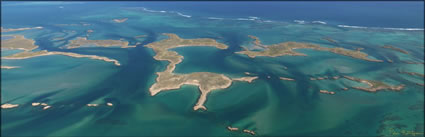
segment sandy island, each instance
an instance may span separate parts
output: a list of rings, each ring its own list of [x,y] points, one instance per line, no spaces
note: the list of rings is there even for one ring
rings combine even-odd
[[[322,47],[318,45],[314,44],[307,43],[293,42],[284,42],[276,44],[265,46],[261,45],[259,40],[255,36],[256,41],[255,43],[265,48],[263,51],[251,51],[246,48],[245,47],[243,51],[235,52],[238,54],[242,54],[246,55],[251,58],[254,58],[258,56],[266,56],[270,57],[285,56],[306,56],[308,55],[301,53],[293,51],[296,49],[311,49],[321,51],[325,51],[350,57],[374,62],[384,62],[381,60],[379,60],[368,58],[368,54],[364,53],[360,51],[355,51],[337,47],[336,48],[332,48]],[[249,37],[253,38],[252,36]]]
[[[145,47],[151,48],[156,54],[153,58],[160,61],[168,61],[167,69],[162,72],[157,72],[158,77],[156,78],[156,82],[151,86],[149,90],[151,95],[154,96],[160,92],[163,91],[175,89],[179,89],[183,85],[194,85],[199,87],[201,94],[196,104],[193,108],[195,110],[201,109],[205,110],[207,109],[204,105],[207,98],[208,93],[214,90],[228,88],[232,83],[232,79],[222,74],[213,73],[209,72],[196,72],[188,74],[174,74],[173,72],[177,64],[182,62],[183,57],[174,51],[170,51],[170,49],[181,47],[198,46],[208,46],[215,47],[219,49],[226,49],[229,47],[227,45],[219,43],[213,39],[206,38],[192,39],[183,39],[175,34],[165,33],[162,35],[167,35],[169,39],[166,39],[156,42],[145,45]],[[243,78],[234,78],[240,81],[245,81],[250,82],[256,78],[252,77],[245,77]]]

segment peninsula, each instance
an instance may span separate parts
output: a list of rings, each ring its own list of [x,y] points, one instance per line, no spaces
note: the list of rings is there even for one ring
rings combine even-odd
[[[318,45],[314,44],[307,43],[293,42],[284,42],[280,43],[266,46],[261,46],[265,48],[265,50],[261,51],[251,51],[245,48],[244,49],[243,51],[235,52],[237,53],[246,55],[251,58],[254,58],[258,56],[266,56],[270,57],[285,56],[306,56],[308,55],[302,53],[296,52],[293,50],[298,49],[311,49],[321,51],[325,51],[350,57],[374,62],[382,62],[384,61],[380,60],[368,58],[368,54],[364,53],[360,51],[355,51],[337,47],[338,48],[332,48],[322,47]],[[255,43],[261,45],[259,40],[257,38]]]
[[[368,80],[358,78],[347,76],[342,76],[345,78],[349,80],[350,80],[363,83],[368,85],[368,87],[352,87],[352,88],[369,92],[375,93],[380,90],[386,90],[399,91],[405,87],[405,85],[403,84],[396,86],[389,85],[384,83],[380,81]]]
[[[89,40],[85,37],[78,37],[74,40],[70,40],[70,43],[63,47],[67,47],[65,48],[70,49],[83,47],[92,46],[105,47],[109,47],[118,46],[122,48],[129,48],[136,47],[137,43],[136,45],[129,45],[129,42],[125,41],[117,40]]]
[[[232,84],[232,79],[222,74],[218,74],[209,72],[197,72],[186,74],[177,74],[173,73],[176,65],[182,62],[183,57],[174,51],[170,51],[170,49],[181,47],[200,46],[207,46],[214,47],[220,49],[226,49],[229,47],[227,45],[220,43],[213,39],[206,38],[192,39],[183,39],[175,34],[167,33],[163,33],[169,38],[163,40],[145,45],[145,47],[151,48],[156,54],[153,58],[160,61],[168,61],[169,63],[166,68],[163,72],[157,72],[158,77],[156,78],[156,82],[150,87],[149,91],[152,96],[154,96],[162,91],[170,90],[175,89],[179,89],[183,85],[194,85],[199,87],[201,94],[196,104],[193,108],[195,110],[201,109],[206,110],[207,108],[203,105],[206,101],[208,93],[214,90],[228,88]],[[258,77],[244,77],[242,78],[234,78],[233,80],[251,82]]]

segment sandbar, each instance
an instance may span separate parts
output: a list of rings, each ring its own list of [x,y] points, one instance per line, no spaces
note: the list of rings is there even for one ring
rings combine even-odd
[[[250,83],[254,80],[258,78],[257,76],[253,77],[244,77],[236,78],[232,78],[233,81],[244,81]]]

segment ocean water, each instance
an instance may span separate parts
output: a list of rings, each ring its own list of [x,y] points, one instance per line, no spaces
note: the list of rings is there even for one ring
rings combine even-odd
[[[228,131],[226,127],[231,126],[255,131],[257,135],[274,136],[302,136],[311,135],[334,136],[367,136],[390,135],[404,131],[423,133],[424,99],[423,87],[415,84],[424,82],[424,78],[397,73],[397,69],[424,74],[424,64],[407,64],[402,61],[424,62],[424,41],[423,2],[2,2],[2,28],[14,28],[42,26],[44,29],[2,33],[2,35],[19,34],[35,40],[40,49],[104,56],[118,60],[122,65],[118,67],[109,62],[55,55],[21,60],[2,60],[1,65],[16,66],[21,68],[1,70],[1,103],[21,104],[17,108],[1,110],[1,136],[181,136],[245,136],[249,134]],[[152,97],[147,90],[155,82],[156,72],[163,71],[168,62],[153,60],[154,52],[143,45],[167,38],[160,33],[174,33],[185,39],[200,38],[211,38],[230,46],[226,51],[210,47],[184,47],[172,49],[184,57],[184,61],[176,66],[175,73],[210,72],[219,73],[231,77],[243,77],[245,71],[260,77],[252,83],[235,82],[227,89],[213,91],[209,95],[206,103],[207,111],[192,111],[200,93],[197,87],[186,85],[179,89],[162,92]],[[325,47],[341,47],[354,50],[361,47],[370,57],[386,61],[381,63],[369,62],[327,52],[315,51],[306,49],[296,50],[309,56],[258,57],[253,59],[233,52],[242,50],[241,46],[251,47],[249,35],[258,36],[263,44],[269,45],[289,41],[317,43]],[[367,79],[383,81],[392,85],[405,84],[406,88],[400,92],[384,91],[372,93],[352,89],[345,91],[340,88],[359,84],[345,79],[316,81],[310,81],[309,77],[331,76],[346,75]],[[89,29],[94,30],[87,39],[123,39],[133,44],[141,42],[136,48],[93,48],[63,49],[59,48],[77,37],[85,37]],[[45,102],[53,107],[47,110],[30,106],[32,102]],[[409,55],[380,47],[384,45],[391,45],[409,51]],[[320,89],[335,91],[335,95],[319,94]],[[125,23],[113,23],[112,19],[129,18]],[[2,50],[2,57],[18,52]],[[322,37],[328,37],[338,41],[338,44],[328,42]],[[290,77],[297,81],[282,81],[278,77]],[[87,103],[99,103],[100,107],[86,107]],[[390,116],[398,116],[399,120],[384,120]],[[105,102],[112,102],[114,107],[105,106]],[[135,39],[136,35],[148,35],[145,37]],[[394,63],[388,63],[386,59],[392,59]]]

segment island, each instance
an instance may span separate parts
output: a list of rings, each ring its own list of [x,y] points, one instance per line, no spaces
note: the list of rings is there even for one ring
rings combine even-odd
[[[256,133],[254,131],[246,129],[242,129],[244,130],[240,130],[244,133],[247,133],[251,135],[255,135]],[[228,126],[227,128],[229,131],[236,132],[240,132],[239,128]]]
[[[394,86],[386,84],[380,81],[371,80],[367,80],[353,77],[347,76],[342,76],[345,78],[349,80],[350,80],[363,83],[368,85],[368,87],[352,87],[352,88],[369,92],[374,93],[375,93],[380,90],[386,90],[399,91],[405,87],[404,83],[397,86]]]
[[[39,47],[36,45],[34,40],[25,38],[23,35],[4,35],[6,36],[1,36],[4,37],[8,36],[13,37],[13,38],[5,40],[1,40],[1,45],[0,45],[2,50],[19,50],[30,51],[35,49]]]
[[[88,58],[92,59],[105,61],[114,63],[116,66],[120,66],[121,64],[116,60],[105,57],[93,55],[85,55],[74,53],[66,52],[62,52],[52,51],[50,52],[46,50],[40,50],[42,51],[30,52],[22,52],[14,54],[9,56],[3,57],[0,59],[26,59],[34,57],[52,55],[63,55],[78,58]]]
[[[295,79],[283,77],[279,77],[279,79],[289,81],[295,81]]]
[[[13,28],[6,29],[2,27],[1,28],[1,32],[6,32],[21,31],[26,30],[37,29],[41,29],[44,27],[40,27],[39,25],[39,27],[25,28],[17,28],[13,29]]]
[[[129,45],[129,42],[125,41],[117,40],[89,40],[85,37],[78,37],[74,40],[70,40],[70,43],[63,47],[67,47],[65,48],[70,49],[84,47],[92,46],[105,47],[109,47],[118,46],[122,48],[128,48],[137,47],[135,46],[141,43],[136,43],[136,45]]]
[[[122,23],[128,20],[128,18],[123,18],[121,19],[114,19],[112,20],[116,23]]]
[[[62,55],[69,56],[77,58],[87,58],[105,61],[108,62],[113,62],[116,66],[120,66],[120,63],[116,60],[105,57],[93,55],[83,55],[75,53],[66,52],[50,51],[44,50],[36,51],[33,50],[39,47],[36,45],[34,40],[28,39],[21,35],[13,35],[14,38],[1,41],[1,48],[3,49],[22,50],[24,51],[20,52],[7,56],[3,57],[0,58],[3,59],[26,59],[34,57],[52,55]]]
[[[389,45],[385,45],[381,47],[384,48],[385,48],[400,52],[400,53],[409,54],[408,52],[402,49]]]
[[[334,95],[335,93],[336,92],[325,90],[319,90],[320,93]]]
[[[183,39],[175,34],[167,33],[162,34],[168,36],[168,39],[163,40],[145,45],[145,47],[151,48],[155,53],[154,59],[160,61],[168,61],[169,63],[166,68],[163,72],[157,72],[158,78],[157,76],[156,81],[149,89],[150,95],[154,96],[163,91],[175,89],[179,89],[183,85],[193,85],[198,86],[201,93],[196,104],[193,108],[193,110],[203,109],[204,110],[208,110],[204,105],[207,99],[207,96],[211,91],[221,89],[227,88],[231,85],[233,80],[238,81],[245,81],[250,82],[258,77],[252,77],[234,78],[230,78],[222,74],[213,73],[209,72],[197,72],[186,74],[177,74],[173,73],[174,70],[177,64],[182,63],[183,57],[176,52],[169,49],[181,47],[200,46],[207,46],[214,47],[220,49],[226,49],[229,47],[227,45],[220,43],[213,39],[206,38],[192,39]]]
[[[325,51],[350,57],[374,62],[382,62],[384,61],[380,60],[368,58],[368,54],[364,53],[360,51],[355,51],[337,47],[336,48],[332,48],[322,47],[318,45],[314,44],[297,42],[284,42],[276,44],[265,46],[261,45],[260,41],[256,38],[255,37],[256,41],[255,43],[259,46],[266,48],[262,51],[252,51],[245,48],[244,49],[243,51],[235,52],[238,54],[242,54],[246,55],[251,58],[254,58],[258,56],[266,56],[270,57],[285,56],[306,56],[308,55],[301,53],[293,51],[296,49],[311,49],[321,51]]]

